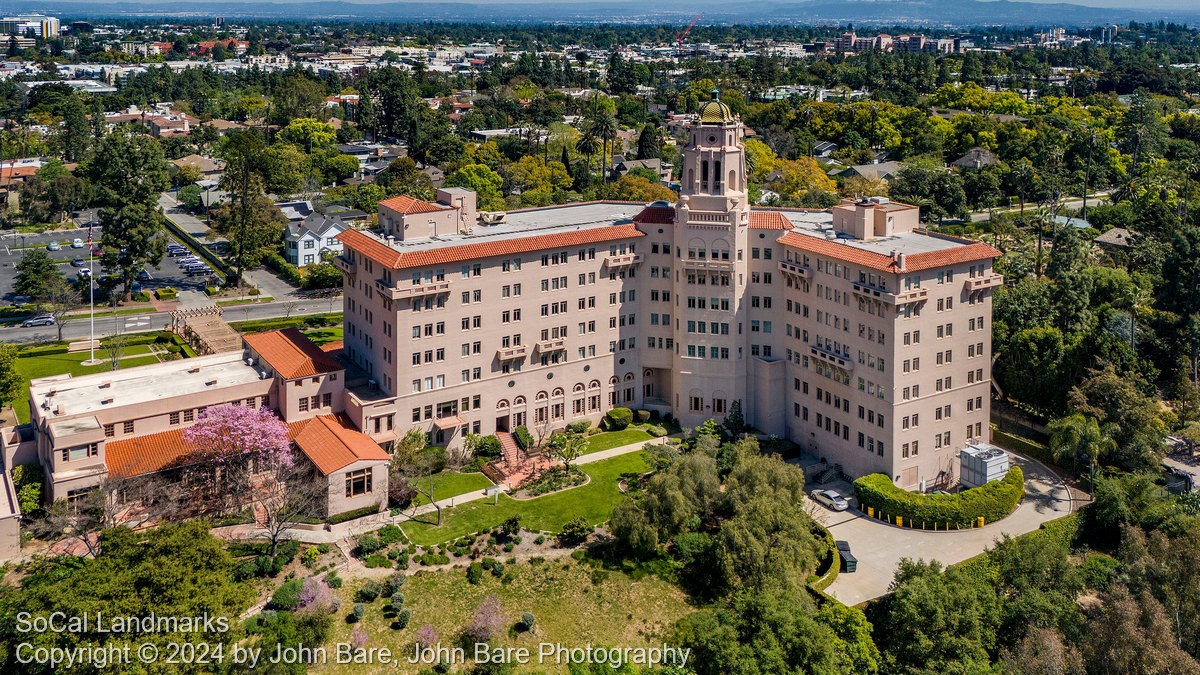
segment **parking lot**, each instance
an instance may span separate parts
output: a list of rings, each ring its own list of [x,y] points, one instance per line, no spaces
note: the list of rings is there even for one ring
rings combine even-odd
[[[73,260],[81,258],[85,269],[90,248],[86,246],[88,232],[86,228],[31,235],[5,235],[0,248],[0,296],[7,305],[14,301],[14,285],[17,272],[16,266],[27,252],[36,248],[44,249],[52,242],[57,242],[60,247],[59,251],[47,251],[49,256],[60,263],[63,273],[70,279],[77,278],[79,269],[72,265]],[[204,277],[191,277],[178,267],[176,259],[165,256],[158,266],[147,266],[146,270],[152,279],[141,282],[143,290],[151,291],[158,288],[173,287],[179,290],[195,290],[203,292],[206,282]],[[91,262],[95,276],[102,274],[101,261],[98,257]],[[92,233],[94,243],[99,241],[101,231],[97,226]],[[72,248],[73,239],[80,239],[84,245],[80,248]],[[169,243],[179,243],[173,238],[168,238]],[[21,248],[23,241],[26,248]]]

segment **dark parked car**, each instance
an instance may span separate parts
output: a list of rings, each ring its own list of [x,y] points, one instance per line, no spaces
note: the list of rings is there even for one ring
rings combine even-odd
[[[73,259],[71,263],[73,267],[85,267],[86,263],[84,259],[78,257]]]

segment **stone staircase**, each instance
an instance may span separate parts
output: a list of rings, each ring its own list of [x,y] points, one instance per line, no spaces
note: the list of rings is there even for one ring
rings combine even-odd
[[[524,454],[520,449],[518,444],[514,436],[508,432],[497,431],[495,435],[501,443],[501,461],[508,466],[515,466],[521,463],[524,458]]]

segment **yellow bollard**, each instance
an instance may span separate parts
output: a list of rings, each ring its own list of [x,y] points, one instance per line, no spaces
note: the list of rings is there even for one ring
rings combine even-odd
[[[874,507],[868,505],[867,510],[868,516],[874,518],[875,516],[875,512]]]
[[[896,519],[896,525],[899,527],[903,527],[903,517],[901,516],[897,516]]]
[[[983,516],[979,516],[977,520],[977,527],[983,527],[985,524],[985,519]]]

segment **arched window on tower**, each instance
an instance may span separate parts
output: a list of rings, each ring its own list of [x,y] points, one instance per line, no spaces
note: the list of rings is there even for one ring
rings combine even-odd
[[[709,181],[709,160],[701,160],[701,191],[706,192],[708,191]]]
[[[721,168],[721,163],[718,159],[713,162],[714,167],[713,174],[713,191],[718,193],[722,191]]]

